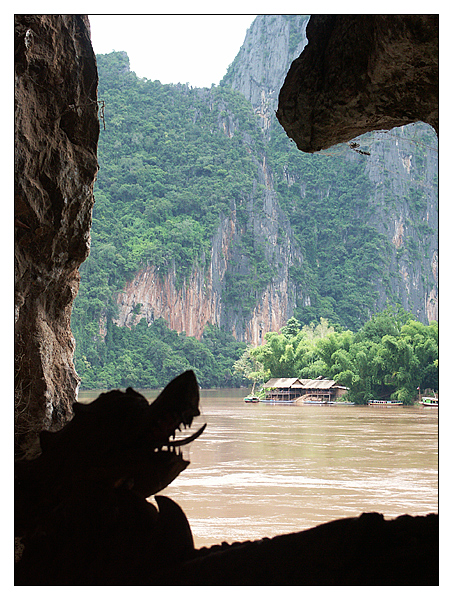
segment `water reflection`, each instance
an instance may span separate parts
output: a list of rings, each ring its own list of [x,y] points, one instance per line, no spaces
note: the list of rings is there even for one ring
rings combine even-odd
[[[424,407],[306,406],[247,404],[243,402],[244,390],[201,391],[202,418],[207,422],[206,431],[189,448],[190,466],[163,492],[180,504],[188,516],[197,547],[219,542],[252,539],[300,530],[337,518],[358,515],[365,511],[379,511],[389,518],[406,513],[414,515],[437,512],[438,424],[438,410]],[[158,394],[144,391],[149,400]]]

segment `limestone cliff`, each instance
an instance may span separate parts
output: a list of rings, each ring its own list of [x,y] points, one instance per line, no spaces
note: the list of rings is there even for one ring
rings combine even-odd
[[[213,239],[209,268],[195,267],[181,289],[176,288],[175,268],[161,278],[153,266],[142,269],[118,296],[119,315],[116,324],[129,326],[144,317],[149,322],[159,317],[164,317],[172,328],[200,338],[206,324],[211,323],[224,327],[233,332],[237,339],[256,345],[263,342],[265,333],[280,329],[293,314],[297,301],[309,302],[308,293],[297,289],[290,277],[290,267],[302,265],[302,253],[294,241],[288,219],[279,206],[273,180],[273,174],[267,163],[266,153],[256,157],[257,173],[256,184],[263,187],[262,197],[263,211],[255,210],[253,198],[248,202],[246,224],[239,224],[234,207],[229,215],[223,218]],[[302,31],[306,26],[309,16],[297,16],[293,20],[281,15],[257,17],[247,33],[244,43],[222,82],[243,94],[251,103],[255,112],[259,117],[263,134],[267,136],[277,105],[278,93],[292,59],[299,55],[306,42]],[[228,302],[228,279],[247,274],[249,267],[247,258],[241,250],[240,239],[248,231],[262,247],[273,275],[271,283],[254,299],[252,308],[244,309],[241,303]],[[241,135],[233,114],[228,110],[219,120],[219,128],[226,136]],[[199,90],[209,103],[209,90]]]
[[[268,131],[278,103],[278,96],[288,70],[293,60],[300,55],[307,42],[305,32],[309,19],[309,15],[291,15],[290,18],[284,15],[258,15],[248,31],[243,44],[238,54],[229,69],[223,81],[234,89],[240,91],[251,103],[255,111],[261,118],[261,125],[264,131]]]
[[[374,214],[369,221],[388,238],[390,246],[388,269],[389,279],[387,287],[380,280],[375,283],[380,295],[379,305],[385,306],[387,298],[395,298],[421,321],[426,322],[438,319],[438,189],[437,185],[438,167],[438,157],[437,142],[433,131],[428,125],[418,123],[394,129],[390,136],[385,132],[376,132],[367,139],[372,139],[372,151],[367,161],[367,174],[373,186],[373,198]],[[413,137],[415,131],[420,135],[425,135],[424,145],[414,144]],[[361,136],[362,143],[366,143],[367,136]]]
[[[15,390],[17,443],[19,451],[31,451],[36,438],[36,430],[61,426],[71,414],[79,382],[72,360],[74,343],[70,328],[71,307],[78,289],[79,279],[78,267],[89,253],[93,185],[97,170],[96,150],[99,131],[97,99],[97,75],[96,62],[91,45],[88,18],[82,15],[16,15],[15,20]]]
[[[417,124],[362,136],[332,149],[332,160],[299,161],[294,144],[292,148],[275,116],[279,92],[294,59],[305,53],[309,15],[260,15],[254,20],[238,54],[218,88],[188,90],[179,85],[164,90],[170,106],[184,95],[193,99],[183,113],[201,128],[194,135],[202,139],[207,128],[211,135],[222,135],[245,148],[255,166],[253,190],[242,191],[223,204],[217,227],[201,255],[195,257],[191,271],[184,271],[178,262],[153,260],[152,252],[127,276],[128,282],[115,297],[119,314],[112,319],[121,326],[130,326],[143,318],[149,323],[162,316],[172,328],[200,338],[207,322],[230,330],[239,340],[259,345],[267,331],[278,330],[294,314],[305,323],[322,315],[351,328],[358,328],[369,315],[386,307],[387,302],[400,303],[424,323],[437,316],[437,141],[429,125]],[[134,74],[130,73],[127,55],[111,57],[118,62],[112,84],[136,85]],[[199,147],[200,156],[187,171],[214,174],[212,164],[220,159]],[[136,165],[167,160],[148,155],[151,151],[157,156],[159,121],[150,130],[156,136],[136,159]],[[129,170],[122,178],[132,199],[138,175],[129,155],[118,168]],[[251,110],[227,93],[229,87],[244,97],[258,119],[246,123],[243,112]],[[117,185],[102,180],[102,170],[99,179],[100,193],[119,200]],[[104,339],[109,319],[118,310],[109,306],[100,315],[99,332]],[[134,145],[140,136],[134,120],[134,134],[124,137],[123,150],[135,154]],[[137,202],[138,212],[124,217],[126,225],[137,217],[143,229],[147,228],[140,211],[148,211]],[[249,285],[257,276],[255,259],[258,255],[266,274],[257,285]],[[355,259],[352,273],[346,270],[365,244],[369,254]],[[112,115],[112,127],[125,118],[123,114]],[[174,135],[173,153],[185,154],[177,145],[179,139]],[[167,124],[164,136],[171,135],[173,124]],[[186,135],[182,119],[177,134]],[[196,182],[186,183],[192,195]],[[175,214],[185,210],[182,204],[174,208]],[[249,251],[252,243],[257,254],[252,258]],[[223,195],[221,190],[215,191],[216,202]],[[341,252],[332,242],[337,235]],[[377,238],[383,243],[378,247],[371,240]],[[155,191],[145,193],[147,203]],[[136,235],[133,226],[126,235]]]
[[[310,120],[316,119],[316,130],[331,141],[318,147],[326,148],[339,142],[354,139],[358,145],[371,151],[366,166],[367,175],[372,183],[372,217],[362,216],[392,242],[384,272],[374,283],[378,294],[376,309],[382,310],[388,301],[398,302],[424,322],[438,319],[438,191],[437,184],[438,156],[437,141],[430,127],[422,123],[413,123],[393,130],[356,137],[365,131],[423,120],[438,128],[438,66],[437,59],[438,37],[438,20],[436,15],[376,16],[348,16],[262,15],[257,17],[247,34],[243,45],[224,80],[245,95],[262,119],[262,128],[268,133],[280,99],[277,115],[287,132],[303,150],[300,132],[310,130]],[[352,75],[343,66],[346,60],[353,67],[356,79],[366,82],[360,92],[370,102],[362,114],[355,90],[363,84],[353,85],[354,119],[349,106],[338,99],[348,95],[347,83]],[[322,86],[321,98],[316,105],[334,106],[335,110],[320,118],[311,106],[303,112],[304,103],[314,102],[317,87]],[[293,94],[301,104],[297,111],[299,120],[290,126],[283,118]],[[304,178],[304,174],[293,172],[288,168],[267,181],[285,181],[289,185]],[[322,78],[321,62],[330,56],[328,85]],[[373,32],[374,45],[368,45],[363,34],[364,30]],[[363,73],[364,55],[369,66],[366,78]],[[340,136],[341,127],[346,128],[346,121],[350,128],[347,135]],[[304,302],[309,304],[310,289],[306,289]],[[307,28],[314,39],[308,47]],[[359,129],[360,118],[369,124]],[[399,73],[398,85],[394,88],[391,83],[397,77]],[[382,88],[376,83],[378,79],[386,84]],[[360,45],[363,56],[358,60]],[[342,116],[343,104],[348,107]]]
[[[246,221],[239,222],[235,206],[222,218],[212,241],[211,257],[196,264],[182,286],[177,285],[177,264],[163,277],[152,264],[140,270],[118,296],[119,314],[117,324],[128,326],[145,317],[149,324],[155,318],[164,317],[172,328],[200,338],[206,323],[213,323],[231,330],[239,340],[259,345],[266,332],[279,329],[296,311],[303,318],[304,308],[309,307],[320,285],[309,281],[305,240],[295,238],[290,218],[293,209],[280,207],[282,186],[300,189],[299,204],[303,206],[307,187],[314,186],[311,170],[297,170],[289,161],[276,168],[268,151],[280,126],[275,117],[280,89],[293,60],[302,55],[307,43],[306,32],[310,17],[306,15],[259,15],[253,22],[238,54],[221,83],[242,94],[249,101],[261,127],[265,148],[254,155],[257,170],[255,191],[248,200]],[[416,124],[355,139],[356,146],[366,150],[367,154],[354,153],[346,143],[332,154],[363,171],[369,183],[356,194],[366,193],[366,201],[354,216],[387,239],[387,247],[379,271],[368,281],[375,296],[374,306],[366,310],[381,310],[389,302],[401,304],[424,322],[437,318],[437,143],[428,126]],[[250,235],[262,247],[271,279],[253,298],[240,297],[230,291],[241,278],[252,277],[250,261],[243,250],[241,240]],[[227,138],[239,137],[247,144],[247,133],[243,132],[231,107],[225,105],[218,118],[218,128]],[[325,204],[328,215],[333,181],[318,181],[316,193]],[[198,90],[198,96],[213,108],[212,90]],[[296,267],[302,275],[297,282],[291,274]],[[311,269],[316,269],[320,261],[313,255]],[[338,226],[334,218],[331,224],[323,223],[326,228]],[[323,294],[332,296],[331,289],[326,285]]]
[[[159,317],[164,318],[172,329],[200,338],[207,324],[216,324],[233,332],[236,338],[256,345],[262,343],[266,332],[279,330],[291,315],[296,304],[296,289],[290,285],[289,267],[302,262],[300,252],[293,248],[288,237],[285,244],[277,244],[278,224],[285,221],[284,216],[276,203],[274,195],[269,193],[265,205],[265,214],[253,220],[256,239],[267,239],[266,254],[269,265],[278,265],[272,284],[256,299],[252,314],[243,313],[240,306],[232,306],[223,300],[226,289],[226,274],[233,270],[232,264],[237,264],[236,271],[248,270],[247,259],[238,249],[243,226],[239,223],[234,210],[229,217],[223,218],[213,239],[209,268],[195,266],[188,280],[179,288],[176,283],[175,265],[168,273],[161,275],[156,267],[150,265],[140,270],[118,295],[118,318],[113,320],[120,326],[132,326],[144,317],[149,324]]]
[[[437,182],[438,160],[437,141],[430,127],[421,122],[396,128],[391,132],[377,132],[357,138],[355,142],[371,151],[366,164],[366,171],[372,186],[373,216],[362,216],[391,242],[384,272],[374,282],[377,293],[376,310],[385,308],[387,301],[398,302],[424,322],[438,319],[438,193]],[[352,31],[348,30],[349,17],[292,15],[262,15],[257,17],[247,33],[244,43],[224,80],[248,99],[261,119],[262,128],[268,136],[275,117],[280,90],[284,85],[280,103],[284,108],[287,96],[293,85],[292,73],[297,71],[300,97],[308,93],[299,73],[303,65],[317,65],[328,51],[339,61],[347,56],[350,63],[359,73],[363,62],[356,59],[361,20],[360,15],[351,20]],[[375,76],[387,81],[383,91],[370,83],[383,111],[393,115],[386,121],[368,120],[376,129],[380,124],[393,125],[423,118],[437,128],[437,61],[436,16],[373,16],[365,17],[363,25],[374,30],[375,46],[363,48]],[[279,173],[267,173],[266,182],[269,194],[275,183],[284,181],[289,185],[304,179],[304,174],[292,172],[290,167]],[[346,85],[332,64],[330,68],[335,73],[323,93],[331,96],[334,103],[337,92],[347,94]],[[325,128],[333,143],[349,139],[336,136],[336,126],[326,126],[337,117],[329,114],[329,120],[320,117],[316,124],[317,129]],[[324,40],[320,32],[324,22],[335,23],[327,51],[323,46]],[[396,90],[388,81],[393,77],[385,67],[393,59],[397,60],[392,69],[402,75]],[[306,305],[310,305],[310,291],[307,287],[299,301]],[[308,48],[307,27],[312,31],[313,47]],[[353,128],[356,118],[349,134],[354,138],[362,131]],[[413,107],[408,95],[422,99]],[[284,314],[288,316],[294,304],[290,301]],[[400,104],[388,99],[399,94]],[[348,42],[332,46],[340,37]],[[294,285],[290,277],[287,281],[287,291]],[[311,113],[307,112],[302,117],[308,122]],[[251,326],[256,328],[256,319],[252,317]],[[337,97],[337,112],[342,109]],[[272,295],[273,285],[267,289]],[[363,118],[371,111],[369,106]],[[350,75],[343,70],[345,79]],[[292,131],[284,124],[288,134]]]

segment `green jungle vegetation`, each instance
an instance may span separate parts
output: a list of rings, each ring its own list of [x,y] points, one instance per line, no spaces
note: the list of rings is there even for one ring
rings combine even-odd
[[[319,376],[335,380],[339,384],[350,388],[346,398],[358,404],[366,404],[370,399],[391,398],[411,405],[418,394],[416,388],[438,390],[438,324],[434,321],[427,325],[415,320],[412,314],[400,308],[390,307],[375,315],[355,333],[330,326],[327,319],[321,319],[318,325],[303,326],[296,318],[291,318],[281,331],[266,333],[264,345],[254,348],[249,346],[234,366],[234,370],[255,383],[266,381],[270,378],[295,377],[314,379]]]
[[[195,372],[199,385],[204,388],[225,387],[238,387],[245,382],[244,378],[233,370],[234,363],[244,352],[246,344],[235,340],[231,334],[210,325],[206,327],[201,341],[170,329],[165,320],[160,318],[155,320],[149,327],[143,318],[133,328],[112,326],[108,327],[105,341],[87,348],[77,363],[77,370],[82,379],[82,389],[109,389],[117,387],[128,387],[157,389],[163,387],[183,371],[191,369]]]
[[[147,324],[144,319],[132,328],[118,328],[113,321],[118,313],[115,295],[145,265],[155,265],[161,274],[175,268],[177,286],[181,286],[193,267],[208,266],[213,236],[221,219],[234,211],[241,229],[240,252],[248,258],[249,273],[236,271],[234,261],[227,267],[222,298],[224,305],[250,315],[257,298],[272,279],[275,267],[266,260],[266,240],[253,236],[253,217],[263,209],[264,189],[258,179],[258,168],[264,157],[272,169],[278,201],[292,228],[292,235],[304,257],[303,267],[291,267],[291,278],[300,291],[310,295],[311,306],[298,306],[294,315],[303,326],[326,318],[337,327],[357,332],[376,310],[376,279],[382,282],[391,301],[396,301],[389,283],[390,241],[373,223],[372,188],[363,158],[345,148],[334,155],[305,155],[296,149],[274,117],[269,133],[264,136],[250,103],[224,81],[218,86],[199,89],[180,84],[170,85],[137,77],[129,68],[129,59],[124,51],[97,56],[99,76],[99,98],[105,102],[105,130],[101,127],[98,154],[100,168],[95,186],[90,256],[81,267],[80,289],[74,305],[71,324],[76,342],[74,362],[84,389],[120,386],[160,387],[185,368],[194,368],[202,387],[235,386],[244,380],[232,367],[247,347],[225,331],[210,325],[200,341],[170,330],[162,320]],[[427,204],[421,187],[415,212]],[[419,252],[419,245],[406,246],[400,252]],[[419,243],[432,233],[424,228]]]

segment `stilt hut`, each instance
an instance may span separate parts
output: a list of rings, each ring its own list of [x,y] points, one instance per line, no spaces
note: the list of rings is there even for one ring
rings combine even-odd
[[[263,385],[266,390],[265,402],[292,402],[301,395],[302,388],[302,384],[298,378],[273,378]]]
[[[323,403],[334,402],[348,391],[348,388],[338,385],[335,380],[324,379],[322,376],[315,379],[301,379],[302,387],[302,392],[300,399],[303,402],[310,402]]]
[[[309,403],[326,403],[335,401],[347,392],[348,388],[338,385],[335,380],[330,380],[319,377],[315,379],[283,378],[275,378],[271,379],[263,385],[266,390],[265,402],[272,402],[289,403],[297,401]]]

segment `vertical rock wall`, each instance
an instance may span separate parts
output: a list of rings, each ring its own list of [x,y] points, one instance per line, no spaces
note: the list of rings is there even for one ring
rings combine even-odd
[[[200,339],[207,324],[215,324],[232,332],[238,340],[257,345],[263,343],[265,332],[279,330],[293,313],[296,302],[296,290],[290,285],[289,270],[292,265],[300,265],[303,257],[290,241],[290,231],[285,243],[277,244],[278,228],[284,226],[290,228],[277,203],[274,190],[270,189],[266,195],[263,214],[254,221],[254,235],[256,239],[268,240],[267,257],[269,264],[276,267],[275,277],[258,298],[252,314],[243,319],[237,306],[226,306],[221,302],[225,287],[225,274],[231,262],[241,263],[242,256],[235,247],[240,235],[241,226],[234,210],[228,217],[222,218],[217,231],[213,238],[209,267],[195,266],[190,275],[179,289],[176,284],[176,274],[174,266],[167,274],[161,275],[156,267],[148,266],[138,271],[131,282],[127,283],[117,297],[118,317],[113,321],[119,326],[133,326],[145,317],[148,325],[158,318],[163,317],[172,329]]]
[[[244,42],[224,81],[245,96],[262,119],[261,124],[264,132],[272,136],[271,122],[280,99],[277,117],[286,131],[303,151],[312,152],[303,135],[311,135],[317,139],[316,148],[326,148],[370,130],[423,120],[438,130],[438,15],[291,15],[259,15],[249,29]],[[363,217],[370,225],[388,238],[391,243],[386,265],[374,283],[377,294],[376,310],[382,310],[388,302],[398,302],[422,321],[437,320],[438,310],[437,170],[438,166],[437,146],[430,125],[418,121],[388,133],[373,131],[373,135],[357,138],[357,142],[370,144],[371,155],[366,158],[367,176],[372,184],[369,200],[374,214]],[[284,179],[289,186],[297,179],[305,185],[305,174],[286,168],[284,173],[267,172],[263,169],[267,194]],[[310,298],[298,289],[299,300],[309,307]],[[292,315],[292,305],[288,302],[288,310],[283,309],[282,320]],[[280,282],[274,281],[265,292],[279,290]],[[254,327],[261,321],[255,314],[249,326]],[[292,115],[296,119],[289,124],[281,114]],[[262,312],[265,303],[262,298],[256,312]],[[416,208],[422,197],[426,208]],[[289,276],[287,289],[295,288]],[[318,143],[321,138],[330,140],[328,144]],[[365,159],[355,155],[356,161]]]
[[[288,217],[279,206],[278,185],[292,186],[297,180],[302,199],[311,176],[287,164],[277,172],[265,152],[255,155],[257,170],[256,182],[264,191],[248,199],[246,224],[238,222],[235,206],[220,223],[212,242],[210,266],[196,266],[181,287],[176,286],[177,265],[163,277],[153,265],[142,269],[117,297],[119,312],[116,324],[130,326],[145,317],[148,323],[162,316],[172,328],[200,338],[207,323],[214,323],[232,332],[239,340],[256,345],[262,343],[266,332],[279,330],[294,313],[297,306],[310,306],[315,290],[297,284],[291,276],[291,267],[304,268],[302,251],[293,234]],[[422,321],[437,319],[437,145],[428,134],[429,126],[418,122],[390,132],[374,132],[372,136],[358,138],[357,142],[370,145],[370,156],[360,156],[347,147],[349,159],[366,164],[365,173],[371,184],[367,203],[360,218],[390,241],[381,271],[374,276],[373,285],[376,295],[375,311],[382,310],[389,303],[400,303]],[[293,59],[296,64],[306,55],[308,15],[259,15],[248,30],[244,42],[222,82],[245,96],[258,116],[264,140],[270,140],[280,126],[275,117],[279,93]],[[228,282],[251,272],[251,266],[241,249],[241,241],[246,233],[252,233],[254,240],[264,248],[272,279],[254,298],[255,302],[251,309],[242,310],[243,303],[232,303],[228,297]],[[391,17],[389,36],[396,48],[406,48],[411,40],[417,54],[423,53],[426,41],[432,38],[430,27],[423,34],[426,19]],[[219,128],[227,137],[246,136],[234,114],[225,106],[224,116],[219,116]],[[382,46],[374,62],[386,61],[386,33],[378,26]],[[205,89],[196,93],[213,107],[212,91]],[[329,187],[320,183],[318,192],[329,206]],[[333,57],[350,50],[349,41],[345,51],[340,45],[332,49]],[[370,25],[375,17],[365,16],[364,20]],[[258,201],[262,201],[262,209],[252,209]],[[354,33],[360,32],[354,16]],[[336,22],[346,26],[349,18]],[[349,36],[347,27],[342,33]],[[422,80],[426,70],[421,69]]]
[[[71,405],[75,399],[79,382],[72,360],[74,343],[70,327],[71,308],[79,286],[79,266],[89,254],[93,186],[98,167],[96,158],[99,129],[97,95],[98,80],[96,62],[91,44],[88,17],[81,15],[16,15],[15,20],[15,410],[17,451],[31,455],[36,449],[37,431],[44,428],[52,429],[64,423],[72,413]]]
[[[291,20],[284,15],[258,15],[247,32],[244,42],[223,81],[244,95],[254,107],[255,113],[261,117],[261,126],[264,132],[268,131],[271,121],[274,117],[278,102],[278,96],[292,61],[300,55],[307,42],[305,32],[309,19],[309,15],[292,15]]]

